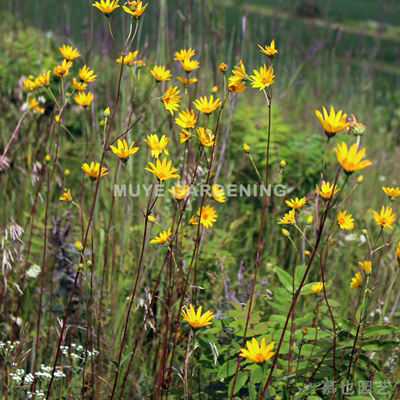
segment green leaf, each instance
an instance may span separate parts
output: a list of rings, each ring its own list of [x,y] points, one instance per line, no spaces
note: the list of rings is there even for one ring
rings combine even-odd
[[[375,326],[370,326],[365,329],[364,332],[363,337],[368,337],[382,335],[386,335],[400,330],[398,327],[389,325],[373,325]]]
[[[293,289],[293,280],[291,276],[285,271],[282,269],[278,267],[275,267],[275,270],[277,274],[280,281],[289,292],[292,293]]]
[[[217,380],[219,380],[230,377],[231,376],[236,372],[237,360],[235,359],[231,359],[233,360],[229,360],[223,364],[219,370],[217,377]]]
[[[303,264],[296,267],[295,277],[295,281],[296,287],[299,287],[302,280],[305,272],[307,268],[307,265]]]
[[[248,377],[247,374],[246,374],[241,371],[239,371],[236,381],[235,386],[233,393],[234,394],[236,394],[244,385],[247,381]],[[233,378],[230,383],[229,388],[229,396],[230,394],[231,396],[234,379],[234,378]]]
[[[253,383],[249,383],[248,387],[249,391],[249,396],[250,400],[256,400],[257,396],[257,393],[255,385]]]
[[[372,340],[363,345],[363,350],[374,351],[382,350],[385,349],[394,348],[400,345],[400,341],[390,340],[386,340],[382,341],[378,340]]]

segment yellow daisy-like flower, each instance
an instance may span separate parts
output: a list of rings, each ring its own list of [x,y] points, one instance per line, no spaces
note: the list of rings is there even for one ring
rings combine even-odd
[[[78,92],[74,97],[75,102],[80,105],[84,107],[85,107],[89,106],[94,98],[93,93],[89,92],[88,93],[82,92]]]
[[[360,272],[357,272],[353,278],[350,284],[350,289],[355,289],[357,288],[361,285],[362,281],[362,276]]]
[[[101,172],[100,169],[100,163],[96,163],[96,164],[92,161],[90,165],[90,166],[86,163],[85,163],[81,166],[85,173],[89,176],[92,181],[94,181],[100,177],[102,177],[108,175],[108,172],[106,167],[102,167]]]
[[[316,185],[316,187],[315,192],[325,199],[328,199],[332,197],[338,192],[341,190],[336,188],[338,187],[337,186],[328,182],[323,181],[320,189],[318,185]],[[333,195],[332,193],[333,191]]]
[[[23,82],[23,86],[24,84],[25,88],[31,91],[33,91],[37,86],[35,82],[36,81],[34,81],[30,79],[26,79]]]
[[[175,173],[178,169],[171,166],[172,162],[172,160],[171,160],[167,163],[165,157],[161,163],[157,157],[156,164],[155,166],[153,163],[149,162],[147,163],[152,167],[150,168],[146,168],[144,169],[152,173],[158,178],[160,182],[162,182],[169,179],[177,178],[181,177],[179,175]]]
[[[193,56],[195,55],[195,50],[191,48],[187,49],[189,50],[183,49],[182,48],[179,52],[175,52],[174,55],[174,60],[181,61],[181,62],[185,60],[185,59],[189,59]]]
[[[186,111],[183,111],[179,113],[179,118],[175,118],[175,123],[185,129],[192,128],[194,128],[197,122],[198,117],[195,114],[193,110],[190,110],[190,112],[187,108]]]
[[[93,70],[89,70],[91,69],[85,65],[80,69],[79,70],[79,76],[82,81],[87,82],[94,82],[96,79],[97,75],[94,75],[94,71]]]
[[[260,68],[260,71],[254,70],[253,71],[255,75],[252,75],[251,78],[253,79],[252,86],[254,88],[258,88],[262,90],[274,83],[273,77],[274,78],[275,76],[273,67],[271,66],[267,69],[266,65],[264,63],[264,66]]]
[[[153,76],[156,80],[158,82],[170,80],[170,79],[172,76],[170,70],[166,70],[166,67],[164,66],[154,66],[152,70],[150,71]]]
[[[182,200],[188,196],[190,191],[190,187],[185,185],[184,186],[179,185],[173,186],[172,185],[171,189],[167,189],[176,200]]]
[[[193,60],[188,59],[190,58],[185,58],[181,63],[182,66],[185,71],[185,72],[189,73],[196,69],[198,69],[200,65],[199,61]]]
[[[392,201],[396,199],[396,198],[400,196],[400,188],[392,188],[382,187],[382,189],[389,198]]]
[[[206,147],[210,147],[214,145],[215,143],[215,135],[211,133],[213,132],[210,130],[208,128],[206,132],[203,127],[199,127],[196,131],[198,137],[202,145]]]
[[[278,224],[282,224],[286,225],[291,224],[295,224],[295,209],[291,209],[289,213],[285,214],[285,216],[279,220]]]
[[[338,224],[340,228],[341,229],[346,230],[350,230],[354,229],[354,219],[352,218],[352,214],[350,214],[346,215],[346,211],[342,211],[344,212],[339,212],[337,218]]]
[[[58,199],[61,201],[71,202],[72,201],[71,190],[69,189]]]
[[[192,225],[198,225],[199,221],[199,218],[194,216],[193,215],[190,219],[189,224]]]
[[[169,153],[165,146],[167,146],[170,139],[167,136],[163,135],[159,141],[157,134],[152,134],[147,136],[147,141],[145,138],[144,140],[148,145],[150,147],[152,156],[158,158],[160,154],[164,153],[163,152],[167,155],[169,155]]]
[[[353,172],[364,169],[373,164],[369,159],[367,160],[361,161],[365,153],[366,148],[364,148],[357,152],[357,144],[355,143],[348,149],[346,142],[342,142],[342,145],[338,144],[338,148],[334,149],[338,160],[347,175],[351,175]]]
[[[260,45],[258,45],[262,53],[266,54],[270,59],[273,59],[278,53],[278,51],[275,47],[275,42],[274,38],[271,42],[270,46],[267,46],[266,44],[265,48]]]
[[[69,75],[69,71],[72,66],[72,62],[64,59],[61,65],[54,67],[54,74],[60,78],[62,78],[68,75]]]
[[[343,114],[341,109],[336,115],[334,109],[331,105],[330,112],[329,116],[326,109],[323,105],[323,116],[319,110],[315,110],[315,114],[321,123],[324,129],[327,136],[331,137],[340,131],[348,127],[351,123],[346,122],[347,114]]]
[[[35,82],[36,86],[38,87],[45,86],[49,86],[50,82],[50,78],[51,72],[49,69],[46,73],[40,74],[36,77]]]
[[[184,129],[183,129],[181,133],[180,131],[180,143],[184,143],[185,142],[191,137],[191,133]]]
[[[368,261],[363,261],[365,262],[360,262],[358,263],[360,267],[364,270],[367,275],[368,273],[368,275],[372,273],[372,263]]]
[[[168,228],[168,231],[164,231],[160,233],[160,234],[150,241],[150,244],[163,244],[167,243],[172,234],[171,228]]]
[[[239,66],[234,66],[234,69],[232,70],[233,76],[230,77],[232,83],[235,82],[237,83],[240,82],[244,81],[247,77],[247,75],[245,67],[242,61],[240,61]]]
[[[83,250],[83,246],[81,242],[80,241],[76,241],[74,244],[75,250],[78,252],[82,252]]]
[[[201,224],[206,228],[212,227],[214,221],[215,223],[217,219],[217,217],[216,210],[212,207],[208,205],[205,205],[201,210],[201,214],[200,212],[200,208],[197,212],[197,214],[200,218],[200,224]]]
[[[228,90],[233,93],[236,94],[240,93],[247,89],[247,88],[244,82],[242,81],[236,81],[234,77],[230,77],[228,80]]]
[[[218,97],[214,102],[214,97],[212,94],[209,101],[206,96],[197,100],[193,103],[199,111],[204,113],[205,115],[209,115],[214,111],[220,106],[222,105],[222,103]]]
[[[389,227],[387,228],[393,229],[392,225],[396,220],[396,213],[393,213],[393,211],[391,207],[386,207],[386,209],[383,205],[380,214],[377,213],[379,212],[373,211],[376,224],[376,225],[384,227]]]
[[[287,200],[285,201],[287,205],[293,209],[297,210],[304,206],[306,202],[306,197],[304,196],[303,198],[299,199],[296,197],[295,199]]]
[[[118,5],[119,1],[120,0],[100,0],[100,2],[97,1],[91,5],[97,8],[107,17],[111,16],[110,15],[115,9],[121,7]]]
[[[218,202],[223,203],[226,201],[225,197],[225,193],[223,189],[220,185],[216,184],[213,184],[211,190],[212,198]]]
[[[311,286],[311,290],[314,294],[318,294],[323,290],[324,286],[325,285],[321,282],[318,282],[316,283]]]
[[[129,65],[133,64],[137,56],[138,52],[137,50],[133,52],[129,52],[129,53],[125,55],[123,62],[125,65]],[[117,63],[122,63],[122,56],[117,59],[116,60]]]
[[[73,81],[73,85],[75,90],[80,91],[86,90],[88,84],[77,80],[74,76],[72,80]]]
[[[132,142],[130,146],[128,146],[127,142],[125,139],[122,141],[119,139],[117,143],[118,148],[110,144],[110,147],[112,151],[117,157],[121,159],[122,162],[126,162],[128,160],[129,156],[135,154],[139,149],[138,147],[134,147],[134,141]]]
[[[60,53],[61,53],[65,60],[72,61],[77,58],[80,57],[80,53],[79,53],[78,49],[71,47],[73,46],[63,44],[63,46],[59,48]]]
[[[196,314],[194,307],[190,304],[189,308],[185,307],[182,309],[181,314],[184,319],[191,327],[195,329],[199,329],[205,326],[212,324],[211,320],[216,316],[209,310],[202,315],[202,306],[199,307]]]
[[[240,356],[245,358],[255,363],[263,363],[271,358],[275,353],[272,351],[274,347],[274,342],[271,342],[267,347],[265,338],[261,338],[261,347],[256,338],[252,337],[252,341],[247,341],[246,345],[247,349],[243,348],[239,349],[241,350]]]
[[[45,111],[45,109],[41,107],[40,108],[40,103],[38,102],[36,98],[30,98],[28,102],[28,107],[33,110],[39,113],[43,114]]]
[[[148,5],[148,2],[147,4],[143,6],[141,1],[128,1],[128,2],[124,4],[128,4],[128,6],[123,6],[124,11],[126,12],[136,19],[139,19],[144,12]]]
[[[188,86],[197,82],[198,82],[198,79],[196,78],[191,78],[189,79],[185,77],[182,77],[178,76],[177,78],[183,85]]]
[[[177,96],[180,92],[180,91],[176,85],[175,87],[171,86],[165,93],[162,98],[162,101],[166,110],[167,110],[173,115],[176,110],[180,107],[179,104],[181,101],[181,96]]]

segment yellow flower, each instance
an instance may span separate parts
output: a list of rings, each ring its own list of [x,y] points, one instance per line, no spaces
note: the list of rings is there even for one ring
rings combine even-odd
[[[181,312],[181,314],[184,319],[191,327],[195,329],[199,329],[205,326],[212,324],[211,320],[216,316],[209,310],[202,315],[202,306],[199,307],[196,314],[194,307],[190,304],[190,308],[184,307]]]
[[[69,189],[58,199],[61,201],[65,201],[70,202],[72,201],[71,190]]]
[[[220,185],[216,184],[213,184],[211,190],[212,188],[211,192],[213,199],[217,201],[218,202],[223,203],[226,201],[225,198],[225,194],[223,189]]]
[[[38,87],[45,86],[49,86],[50,82],[50,76],[51,72],[49,69],[46,73],[40,74],[36,77],[35,82],[36,86]]]
[[[305,256],[310,256],[311,254],[311,252],[307,250],[305,250],[304,253]]]
[[[190,58],[185,58],[181,63],[182,66],[185,71],[185,72],[189,73],[193,71],[194,70],[199,68],[199,61],[193,60],[188,59]]]
[[[249,145],[246,143],[244,143],[243,148],[246,153],[250,153],[250,149],[251,150]]]
[[[152,75],[153,75],[157,82],[166,81],[171,79],[172,75],[169,69],[167,71],[165,66],[154,66],[152,70],[150,71]]]
[[[84,107],[86,107],[90,105],[94,97],[92,93],[90,92],[87,93],[83,92],[78,92],[74,97],[75,102],[80,105]]]
[[[301,208],[306,202],[306,197],[304,196],[303,198],[299,199],[296,197],[296,199],[287,200],[285,201],[287,205],[293,209],[297,210]]]
[[[176,200],[182,200],[188,196],[189,194],[190,189],[188,186],[184,185],[185,186],[175,185],[177,186],[172,186],[171,189],[167,189]]]
[[[353,278],[350,284],[350,289],[355,289],[359,287],[362,282],[362,276],[360,272],[357,272]]]
[[[253,79],[252,86],[254,88],[258,88],[262,90],[274,83],[273,77],[274,78],[275,76],[273,67],[271,66],[267,69],[266,65],[264,63],[264,66],[260,68],[260,71],[254,70],[253,71],[255,75],[252,75],[251,78]]]
[[[108,175],[108,173],[107,168],[103,167],[102,168],[100,172],[100,163],[96,163],[96,164],[92,161],[90,165],[90,166],[86,163],[85,163],[81,166],[85,173],[89,176],[92,181],[95,181],[97,178],[102,177]]]
[[[103,115],[106,119],[107,118],[111,115],[111,112],[109,107],[108,107],[104,110]]]
[[[242,81],[237,81],[234,77],[230,77],[228,80],[228,90],[233,93],[236,94],[240,93],[247,89],[247,88],[244,82]]]
[[[328,199],[334,196],[340,189],[337,189],[337,186],[332,184],[332,185],[328,182],[323,181],[320,189],[317,184],[316,187],[315,192],[325,199]],[[333,195],[332,193],[333,191]]]
[[[148,221],[149,221],[153,223],[156,222],[156,218],[150,215],[147,217]]]
[[[69,75],[69,71],[72,66],[72,62],[64,59],[61,65],[54,67],[54,73],[60,78],[62,78],[68,75]]]
[[[382,208],[380,214],[379,214],[375,211],[373,211],[376,224],[376,225],[384,227],[389,227],[387,228],[394,229],[391,225],[395,222],[396,218],[396,213],[392,213],[392,208],[382,206]]]
[[[232,70],[232,72],[234,75],[235,76],[231,76],[230,79],[232,83],[235,82],[237,83],[242,81],[246,79],[247,77],[247,75],[245,67],[242,61],[239,62],[240,66],[234,66],[234,70]]]
[[[392,188],[382,187],[382,189],[389,198],[392,202],[393,201],[398,197],[400,196],[400,188]]]
[[[180,143],[184,143],[185,142],[191,137],[191,133],[184,129],[183,129],[181,133],[180,131]]]
[[[200,208],[197,212],[197,214],[200,218],[200,224],[201,224],[206,228],[211,227],[213,226],[213,222],[216,222],[217,218],[218,217],[214,208],[208,205],[203,207],[200,214]]]
[[[66,176],[70,175],[70,170],[69,169],[65,169],[64,174]]]
[[[83,246],[81,242],[80,241],[76,241],[74,245],[77,252],[82,252],[83,250]]]
[[[311,286],[311,289],[314,294],[318,294],[323,290],[324,284],[320,282],[316,283]]]
[[[149,162],[147,163],[152,167],[150,168],[146,168],[144,169],[154,174],[158,178],[160,182],[162,182],[166,180],[175,178],[179,178],[179,175],[174,173],[179,170],[171,166],[172,162],[172,160],[171,160],[167,163],[165,157],[161,163],[157,157],[156,164],[155,166],[153,163]]]
[[[136,19],[139,19],[145,10],[148,5],[148,3],[147,2],[145,6],[143,6],[141,1],[128,1],[128,2],[124,4],[128,4],[128,6],[123,6],[124,11],[131,15]]]
[[[74,76],[72,80],[73,81],[73,85],[75,90],[79,91],[86,90],[88,84],[77,80]]]
[[[313,219],[314,219],[312,215],[311,215],[307,218],[306,223],[307,225],[311,225],[313,221]]]
[[[354,219],[352,218],[352,214],[346,215],[346,211],[344,211],[338,213],[337,219],[340,229],[346,230],[350,230],[354,229]]]
[[[357,183],[362,183],[364,178],[363,175],[360,175],[357,179]]]
[[[263,363],[271,358],[275,353],[272,351],[274,347],[274,342],[271,342],[267,347],[265,338],[261,338],[261,347],[256,338],[252,337],[252,341],[247,341],[246,345],[247,349],[243,348],[239,349],[241,350],[240,356],[245,358],[255,363]]]
[[[40,106],[39,102],[35,99],[37,98],[30,98],[28,102],[28,104],[29,108],[39,113],[43,114],[45,111],[45,109],[41,107]]]
[[[338,144],[338,148],[334,150],[337,156],[339,162],[347,175],[349,175],[356,171],[364,169],[373,164],[369,159],[367,160],[361,161],[365,153],[366,148],[364,148],[357,152],[357,144],[355,143],[348,149],[346,142],[342,142],[342,145]]]
[[[179,52],[175,52],[174,55],[174,60],[181,61],[181,62],[185,60],[185,59],[189,59],[193,56],[195,55],[195,50],[191,48],[187,49],[189,50],[183,49],[182,48]]]
[[[183,128],[187,129],[188,128],[194,128],[196,124],[197,120],[197,117],[192,109],[190,112],[187,108],[186,111],[183,111],[179,113],[179,118],[175,118],[175,123]]]
[[[163,152],[167,155],[169,155],[169,153],[167,149],[166,151],[166,147],[170,139],[164,135],[161,138],[161,140],[159,140],[157,135],[156,134],[152,134],[147,136],[147,140],[144,140],[148,145],[151,149],[151,153],[154,157],[158,158],[160,154],[164,153]]]
[[[360,267],[364,270],[367,275],[371,274],[372,272],[372,263],[368,261],[363,261],[365,262],[360,262],[358,263]]]
[[[222,105],[222,103],[218,97],[214,102],[214,98],[212,94],[209,101],[206,96],[197,100],[193,103],[199,111],[203,112],[205,115],[209,115],[214,111],[220,106]]]
[[[130,65],[130,64],[134,63],[134,62],[137,56],[138,52],[137,50],[133,52],[129,52],[129,53],[125,55],[123,63],[126,65]],[[117,59],[116,60],[117,63],[122,63],[122,56]]]
[[[99,125],[101,126],[105,126],[105,121],[104,120],[100,120]]]
[[[160,233],[160,234],[150,241],[151,244],[163,244],[168,242],[168,240],[172,235],[171,228],[168,228],[168,231],[164,231]]]
[[[82,81],[89,82],[94,82],[96,79],[97,75],[94,75],[94,71],[93,70],[89,70],[91,69],[85,65],[80,69],[79,70],[79,76]]]
[[[262,53],[266,54],[270,59],[272,59],[278,54],[278,50],[275,47],[275,41],[274,38],[271,42],[270,46],[268,46],[266,45],[264,49],[261,45],[258,45]]]
[[[45,157],[45,161],[48,162],[50,162],[51,158],[50,154],[47,154]]]
[[[228,68],[228,65],[224,63],[221,63],[219,67],[219,69],[222,73],[226,73]]]
[[[396,250],[396,255],[398,259],[398,260],[400,264],[400,242],[399,242],[397,247]]]
[[[25,88],[31,91],[38,87],[36,83],[36,79],[35,81],[28,78],[23,81],[23,86],[24,84]]]
[[[120,0],[100,0],[100,2],[97,1],[91,5],[99,9],[105,16],[109,17],[110,15],[115,9],[121,7],[118,5],[119,1]]]
[[[343,114],[341,109],[336,115],[334,109],[331,105],[330,112],[329,116],[326,109],[323,105],[323,116],[319,110],[315,110],[315,114],[321,123],[324,129],[327,136],[332,137],[333,135],[349,126],[351,124],[346,122],[347,114]]]
[[[189,224],[192,225],[198,225],[199,221],[198,217],[192,216],[190,219]]]
[[[178,76],[177,78],[183,85],[188,86],[199,81],[198,80],[197,78],[191,78],[189,79],[185,77],[182,77]]]
[[[212,134],[212,131],[208,129],[207,129],[206,133],[203,127],[199,127],[196,131],[198,137],[202,145],[206,147],[210,147],[214,145],[215,143],[215,139],[214,141],[215,136],[216,135]]]
[[[179,104],[181,100],[181,96],[177,95],[181,92],[179,91],[177,86],[173,87],[172,85],[165,93],[162,98],[162,101],[164,104],[165,109],[167,110],[173,115],[175,111],[179,108]]]
[[[216,93],[218,90],[218,86],[213,86],[211,90],[212,93]]]
[[[125,139],[122,141],[119,139],[117,143],[118,148],[110,144],[110,147],[113,153],[124,162],[128,161],[129,156],[135,154],[139,149],[138,147],[134,147],[134,140],[128,148],[128,146],[127,142]]]
[[[64,58],[65,59],[69,61],[72,61],[77,58],[80,57],[80,53],[79,53],[78,49],[71,47],[73,46],[63,44],[63,46],[59,48],[59,50]]]
[[[290,224],[294,224],[296,223],[295,218],[295,210],[293,209],[291,209],[289,213],[285,214],[285,216],[279,220],[278,224],[282,224],[286,225]]]

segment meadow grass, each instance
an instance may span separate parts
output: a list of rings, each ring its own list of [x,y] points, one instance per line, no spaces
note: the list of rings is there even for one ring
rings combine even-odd
[[[88,3],[83,8],[61,5],[50,18],[46,1],[29,27],[6,13],[1,23],[1,49],[6,56],[0,63],[1,115],[0,175],[3,198],[0,212],[3,260],[2,301],[2,394],[4,398],[70,398],[92,399],[203,398],[341,398],[354,383],[354,398],[365,398],[358,382],[364,382],[375,399],[394,399],[398,394],[398,354],[399,346],[398,223],[373,217],[385,205],[398,212],[397,201],[384,193],[381,186],[398,188],[399,128],[398,68],[382,49],[379,38],[319,26],[307,21],[267,17],[261,12],[247,12],[245,2],[237,2],[237,10],[222,2],[161,2],[149,5],[138,21],[118,7],[109,19],[115,38],[113,43],[104,15]],[[146,142],[149,134],[168,137],[167,153],[157,158],[171,160],[181,178],[165,180],[165,187],[219,183],[225,186],[225,199],[193,194],[177,201],[166,189],[163,198],[141,189],[140,196],[115,197],[114,184],[151,185],[158,181],[145,167],[157,160]],[[353,174],[344,173],[349,166],[332,151],[343,142],[366,148],[373,165]],[[227,184],[260,185],[284,184],[286,196],[227,197]],[[85,63],[98,77],[86,89],[95,95],[86,108],[76,103],[72,81]],[[350,114],[338,133],[325,133],[314,112],[326,105]],[[201,67],[186,75],[199,81],[186,89],[175,77],[186,76],[174,52],[193,47]],[[69,75],[61,79],[52,70],[63,61],[58,47],[65,43],[76,46],[82,56],[74,60]],[[175,118],[188,107],[200,118],[188,141],[181,143]],[[115,63],[130,31],[131,47],[147,65],[142,68]],[[253,69],[273,65],[275,77],[262,91],[252,87]],[[179,87],[180,107],[172,116],[160,99],[171,85]],[[119,137],[139,148],[136,153],[118,158],[109,146]],[[222,101],[208,117],[192,101],[211,94]],[[108,169],[108,175],[92,181],[80,166],[93,160]],[[50,69],[50,84],[26,91],[23,81]],[[294,212],[296,224],[278,224],[290,210],[285,200],[306,198],[306,203]],[[340,192],[323,200],[314,190],[325,180],[338,185]],[[192,219],[209,206],[218,214],[211,226]],[[68,42],[55,25],[63,9],[73,40]],[[153,65],[166,65],[173,78],[155,83]],[[345,231],[338,224],[338,213],[345,210],[354,217],[354,226]],[[180,312],[191,305],[213,313],[204,319]],[[279,53],[271,60],[256,45],[269,45],[275,38]],[[248,73],[234,82],[227,78],[242,59]],[[273,345],[258,352],[245,343],[253,339]],[[242,82],[248,89],[236,95],[227,85]],[[199,140],[198,126],[211,129],[207,142]],[[372,261],[372,274],[358,264],[362,261]],[[229,65],[226,74],[218,69],[222,61]],[[349,124],[351,112],[362,125]],[[336,381],[337,394],[329,392],[331,381]],[[72,199],[59,200],[69,188]],[[363,18],[370,18],[369,7],[363,7]],[[33,97],[40,100],[37,105],[28,102]],[[353,277],[356,283],[354,289],[348,288]],[[55,34],[43,33],[50,26]],[[392,41],[382,40],[389,49]]]

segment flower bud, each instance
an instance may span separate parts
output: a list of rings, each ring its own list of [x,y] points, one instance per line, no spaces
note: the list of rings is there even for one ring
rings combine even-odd
[[[80,253],[83,251],[83,246],[81,242],[80,241],[76,241],[74,245],[75,246],[75,250]]]
[[[302,330],[302,333],[305,337],[308,333],[308,330],[305,326]]]
[[[400,266],[400,242],[399,242],[397,247],[396,250],[396,255]]]
[[[104,111],[103,115],[104,115],[105,118],[108,118],[111,114],[110,109],[108,106]]]
[[[54,117],[56,122],[60,122],[60,116],[59,115],[55,115],[55,117]]]
[[[245,153],[249,154],[250,152],[250,146],[246,143],[245,142],[243,146]]]
[[[279,166],[280,164],[280,168],[283,169],[286,165],[286,161],[285,160],[281,160]]]
[[[287,237],[291,236],[290,235],[290,232],[288,230],[284,229],[282,229],[282,234]]]
[[[361,233],[362,231],[362,235],[363,234],[366,236],[368,236],[368,230],[364,228],[365,229],[362,229]]]
[[[305,250],[304,253],[305,256],[310,256],[311,254],[311,252],[307,250]]]
[[[366,129],[366,126],[361,123],[356,122],[350,126],[349,133],[354,135],[355,136],[359,136],[363,135]]]
[[[105,121],[103,120],[101,120],[99,124],[100,126],[104,126],[105,125]]]
[[[212,93],[216,93],[218,91],[218,87],[216,86],[214,86],[211,91]]]
[[[330,243],[332,246],[335,242],[334,238],[331,238],[330,241]]]
[[[307,226],[308,225],[311,225],[313,221],[313,216],[309,216],[306,221]]]
[[[364,178],[363,175],[360,175],[357,179],[357,183],[362,183]]]
[[[153,223],[156,221],[155,217],[154,217],[150,215],[150,216],[147,217],[148,220]]]
[[[219,67],[219,69],[222,73],[226,73],[228,69],[228,65],[224,63],[221,63]]]
[[[51,161],[51,157],[50,154],[47,154],[45,157],[45,162],[48,163]]]
[[[90,269],[93,265],[93,264],[92,260],[88,260],[87,263],[87,265]]]
[[[146,63],[142,60],[138,60],[134,62],[134,63],[138,69],[142,68],[146,66]]]
[[[69,169],[65,169],[64,174],[64,176],[66,176],[70,175],[70,170]]]

